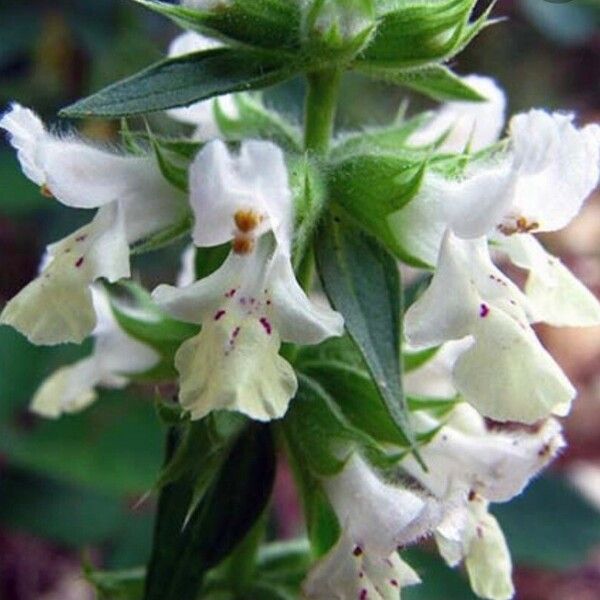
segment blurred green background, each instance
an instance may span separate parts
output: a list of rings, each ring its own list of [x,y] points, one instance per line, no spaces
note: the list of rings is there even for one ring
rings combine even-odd
[[[57,367],[84,355],[91,347],[35,348],[9,327],[0,330],[0,600],[81,600],[94,597],[79,576],[82,559],[107,568],[137,566],[147,559],[153,516],[152,500],[137,506],[138,499],[151,487],[161,461],[163,430],[154,412],[151,389],[134,388],[124,392],[103,392],[100,402],[82,414],[47,423],[27,413],[27,405],[38,384]],[[141,68],[160,57],[176,30],[167,21],[124,0],[4,0],[0,5],[0,111],[14,99],[36,110],[53,123],[58,109],[73,100]],[[598,511],[566,482],[565,474],[576,461],[599,461],[600,350],[597,329],[584,339],[571,332],[565,340],[545,330],[540,333],[580,388],[582,398],[567,428],[571,445],[555,472],[535,482],[524,496],[496,511],[509,539],[518,568],[516,576],[519,600],[591,600],[600,598],[600,520]],[[600,4],[595,0],[557,4],[536,0],[498,1],[493,15],[509,19],[485,31],[455,62],[458,73],[480,73],[496,77],[509,94],[511,113],[534,106],[574,110],[585,121],[600,120]],[[33,277],[45,246],[89,219],[83,211],[67,210],[42,195],[21,173],[12,149],[0,142],[0,306]],[[392,118],[405,94],[400,90],[354,78],[347,79],[338,121],[340,129],[374,125]],[[600,288],[598,210],[577,224],[577,228],[548,242],[597,292]],[[427,547],[411,552],[410,561],[422,572],[425,584],[406,593],[408,600],[467,600],[472,597],[461,574],[444,568]],[[178,248],[138,259],[135,266],[147,284],[173,280]],[[294,118],[300,113],[302,82],[293,82],[267,92],[268,100]],[[295,509],[286,502],[289,485],[285,473],[279,478],[276,525],[283,534],[294,530]],[[87,135],[105,141],[116,141],[117,123],[91,121],[78,124]],[[151,117],[152,127],[172,132],[176,126],[160,115]],[[411,111],[428,105],[413,97]],[[572,347],[580,348],[574,361]]]

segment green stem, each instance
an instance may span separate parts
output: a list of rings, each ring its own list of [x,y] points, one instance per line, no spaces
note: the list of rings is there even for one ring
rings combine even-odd
[[[333,132],[334,122],[336,113],[341,71],[337,69],[328,69],[307,74],[308,88],[305,103],[305,118],[304,135],[305,149],[314,153],[324,155],[328,151]]]

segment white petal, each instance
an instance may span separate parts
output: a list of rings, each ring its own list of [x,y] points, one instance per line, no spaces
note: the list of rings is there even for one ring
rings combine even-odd
[[[427,501],[412,491],[383,482],[365,462],[354,454],[339,474],[324,481],[324,486],[340,523],[345,523],[349,534],[354,542],[367,552],[382,556],[388,556],[396,547],[416,540],[429,530],[430,523],[420,523],[429,509]],[[420,527],[415,528],[418,522]]]
[[[234,238],[236,234],[235,215],[237,211],[250,211],[258,216],[260,221],[251,232],[256,238],[268,230],[273,230],[279,244],[289,251],[291,239],[292,202],[284,156],[281,150],[270,142],[249,141],[243,142],[239,155],[232,155],[222,141],[214,140],[206,145],[198,154],[190,168],[191,203],[196,219],[193,235],[195,244],[199,246],[211,246],[223,243]]]
[[[60,139],[49,136],[39,147],[38,156],[46,178],[45,184],[49,190],[59,201],[68,206],[83,208],[92,208],[119,200],[125,203],[132,199],[149,199],[157,191],[162,192],[169,191],[169,185],[163,179],[152,157],[141,157],[123,156],[99,149],[76,139]]]
[[[411,145],[429,145],[438,140],[444,133],[450,132],[440,147],[440,151],[455,152],[463,152],[468,146],[473,152],[482,149],[497,141],[504,126],[506,99],[503,90],[499,88],[493,79],[476,75],[471,75],[462,78],[465,83],[485,97],[487,101],[481,102],[463,102],[459,101],[446,103],[436,112],[432,120],[410,137],[408,141]]]
[[[180,288],[186,287],[194,283],[196,279],[196,270],[195,266],[196,256],[196,250],[193,244],[189,244],[185,249],[181,256],[180,263],[180,268],[177,277],[176,285]]]
[[[444,191],[443,211],[450,228],[459,236],[465,238],[476,238],[494,230],[502,222],[505,215],[510,209],[516,183],[510,156],[506,155],[492,163],[474,167],[468,170],[463,180],[457,181],[447,181]]]
[[[124,192],[120,203],[124,212],[127,239],[130,244],[141,241],[152,235],[181,223],[190,217],[190,213],[186,195],[169,184],[154,167],[152,171],[148,171],[146,177],[138,183],[135,193],[128,195]]]
[[[222,319],[206,322],[198,335],[183,343],[176,355],[175,364],[180,376],[180,401],[184,409],[190,412],[193,420],[201,418],[213,410],[225,409],[240,412],[256,420],[265,421],[281,417],[285,414],[289,402],[296,392],[297,384],[293,368],[278,355],[280,341],[276,331],[267,332],[256,319],[237,320],[226,314]]]
[[[536,319],[557,326],[592,326],[600,324],[600,302],[573,274],[559,259],[547,253],[539,242],[531,235],[524,234],[504,237],[500,241],[500,247],[509,257],[514,264],[530,272],[524,289]]]
[[[460,394],[482,414],[499,421],[516,421],[524,423],[533,423],[552,414],[563,416],[568,413],[576,391],[560,368],[540,343],[531,329],[499,309],[490,308],[486,317],[480,320],[480,325],[474,330],[475,344],[458,359],[454,372],[455,385]]]
[[[0,322],[14,327],[26,336],[32,343],[48,345],[69,342],[79,343],[90,334],[96,323],[96,319],[89,284],[102,276],[112,281],[129,276],[129,250],[126,243],[122,213],[116,204],[101,208],[93,221],[65,239],[49,247],[48,251],[52,258],[45,270],[6,305],[0,318]]]
[[[124,156],[96,147],[73,136],[60,137],[47,132],[35,114],[15,104],[9,113],[4,115],[0,123],[11,134],[12,143],[18,150],[18,156],[24,171],[36,184],[43,185],[62,203],[68,206],[82,208],[94,208],[116,201],[126,202],[133,201],[151,203],[163,196],[169,201],[176,193],[162,176],[152,156],[142,157]],[[133,221],[130,226],[135,227]]]
[[[475,532],[470,543],[466,557],[465,564],[472,589],[478,596],[492,600],[510,600],[514,595],[514,588],[512,582],[512,563],[509,550],[501,528],[495,518],[486,511],[482,510],[477,515],[477,519],[474,524]]]
[[[401,588],[419,583],[420,579],[413,569],[394,552],[387,556],[381,556],[358,549],[348,532],[344,530],[337,543],[310,570],[302,586],[302,598],[310,600],[398,600]]]
[[[99,382],[99,374],[95,358],[91,357],[80,361],[72,365],[60,368],[48,378],[43,383],[34,396],[30,408],[35,413],[48,418],[56,418],[65,413],[79,412],[95,401],[97,397],[94,388]]]
[[[452,486],[458,486],[466,491],[477,492],[489,500],[497,502],[506,502],[522,492],[530,480],[544,468],[565,445],[558,422],[550,419],[534,429],[518,428],[503,429],[499,427],[490,429],[477,411],[465,403],[461,403],[453,411],[450,417],[431,442],[421,448],[421,455],[428,468],[427,473],[419,466],[411,455],[402,461],[402,467],[420,482],[425,488],[440,498],[448,495]],[[427,429],[432,429],[435,425],[428,425]]]
[[[273,324],[278,331],[283,341],[301,344],[317,344],[330,337],[343,335],[344,323],[341,315],[327,306],[319,306],[309,299],[296,280],[289,256],[280,252],[274,257],[267,284],[273,302]]]
[[[25,175],[35,183],[41,186],[45,183],[45,175],[37,156],[37,149],[40,142],[48,135],[42,122],[32,111],[14,103],[9,110],[0,118],[0,128],[4,129],[9,133],[11,145],[17,150],[18,159]]]
[[[462,240],[448,232],[444,239],[437,270],[429,287],[407,312],[405,319],[405,331],[408,341],[414,346],[435,346],[447,340],[457,340],[471,335],[475,343],[459,357],[454,370],[454,382],[458,392],[484,415],[501,421],[512,420],[531,423],[552,413],[565,415],[575,394],[574,389],[558,366],[539,342],[528,324],[529,305],[526,298],[491,262],[485,239],[473,240]]]
[[[428,174],[425,178],[417,195],[404,207],[400,210],[390,214],[388,218],[388,223],[391,231],[398,243],[406,252],[426,265],[432,266],[436,264],[443,236],[447,226],[447,220],[443,211],[444,191],[448,184],[441,176]]]
[[[92,287],[92,293],[97,319],[97,325],[93,333],[95,340],[93,355],[96,361],[100,377],[99,383],[109,387],[119,386],[126,380],[124,376],[130,374],[140,374],[149,370],[159,362],[160,356],[154,349],[127,334],[122,330],[114,316],[105,292],[96,287]]]
[[[448,340],[457,340],[473,333],[481,317],[481,313],[486,311],[491,303],[500,303],[508,309],[513,305],[515,311],[521,306],[527,306],[526,299],[516,286],[505,277],[491,262],[485,239],[471,240],[461,240],[448,231],[444,237],[436,271],[429,287],[417,301],[409,308],[405,317],[405,332],[408,342],[415,347],[426,347],[439,345]]]
[[[510,120],[510,132],[514,155],[514,168],[518,174],[511,210],[513,217],[524,217],[528,223],[538,223],[538,230],[549,231],[563,228],[576,216],[585,200],[597,184],[600,173],[600,125],[590,125],[578,130],[572,125],[573,117],[556,113],[550,114],[540,110],[532,110],[527,113],[517,115]]]
[[[250,255],[239,255],[231,252],[220,268],[210,275],[184,288],[178,288],[166,285],[157,286],[152,295],[154,300],[170,314],[176,318],[189,322],[200,324],[205,320],[211,320],[217,311],[223,308],[231,301],[238,302],[249,300],[248,296],[256,300],[256,296],[263,292],[269,256],[272,246],[267,239],[261,239],[256,248]]]

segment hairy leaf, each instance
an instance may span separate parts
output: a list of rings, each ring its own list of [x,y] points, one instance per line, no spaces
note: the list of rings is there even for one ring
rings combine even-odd
[[[281,54],[244,48],[218,48],[161,61],[134,75],[112,85],[62,110],[60,115],[71,117],[87,117],[92,116],[113,118],[162,110],[174,107],[184,106],[219,95],[246,90],[263,88],[284,80],[298,72],[300,66]]]

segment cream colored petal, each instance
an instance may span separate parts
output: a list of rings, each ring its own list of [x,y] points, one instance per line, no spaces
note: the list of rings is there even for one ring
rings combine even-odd
[[[512,582],[512,562],[505,538],[495,518],[487,510],[488,503],[480,497],[476,496],[465,505],[459,507],[449,514],[446,523],[436,531],[435,538],[440,553],[449,566],[455,567],[464,559],[472,590],[480,597],[489,600],[510,600],[514,594],[514,588]]]
[[[560,368],[541,344],[529,327],[496,307],[488,307],[488,312],[473,331],[475,342],[457,361],[454,371],[455,385],[460,394],[483,415],[499,421],[515,421],[531,424],[552,414],[563,416],[568,413],[576,391]]]
[[[474,531],[466,555],[465,564],[472,589],[479,597],[491,600],[510,600],[514,595],[514,587],[512,581],[512,562],[509,550],[503,533],[496,519],[485,510],[477,510]]]
[[[542,321],[555,326],[592,326],[600,324],[600,302],[559,259],[547,253],[543,247],[533,236],[525,234],[512,236],[500,240],[500,248],[507,253],[511,261],[518,266],[529,271],[525,292],[532,308],[536,321]]]
[[[29,409],[41,416],[49,418],[57,418],[65,413],[73,413],[82,410],[95,401],[97,397],[94,388],[99,382],[100,373],[95,358],[91,357],[59,369],[46,379],[37,391]]]
[[[240,412],[258,421],[266,421],[281,417],[285,414],[289,402],[296,392],[297,382],[293,368],[278,354],[280,343],[277,332],[264,325],[257,318],[237,319],[226,314],[222,318],[206,322],[198,335],[188,340],[181,346],[176,355],[175,364],[180,376],[180,400],[183,408],[190,412],[193,419],[199,419],[213,410],[223,409]]]
[[[102,276],[112,281],[129,275],[129,251],[126,243],[122,215],[117,205],[111,205],[101,209],[93,221],[65,239],[49,247],[49,253],[52,259],[43,272],[7,304],[0,317],[0,322],[12,326],[25,335],[34,344],[50,345],[69,342],[81,343],[92,331],[97,323],[89,284]]]

